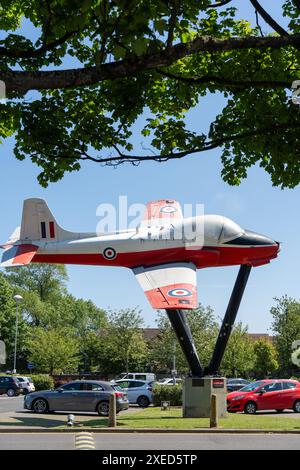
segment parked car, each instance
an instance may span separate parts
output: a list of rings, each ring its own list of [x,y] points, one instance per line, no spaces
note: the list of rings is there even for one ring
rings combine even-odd
[[[115,382],[119,380],[125,380],[129,379],[150,381],[155,381],[156,378],[154,373],[129,373],[123,372],[125,373],[122,373],[113,380],[110,382]]]
[[[25,395],[27,394],[35,391],[35,387],[33,382],[31,378],[30,377],[18,376],[17,378],[23,390],[23,394]]]
[[[227,395],[227,409],[231,412],[241,412],[243,411],[248,414],[253,414],[258,410],[276,410],[277,412],[281,412],[285,409],[293,409],[295,413],[300,413],[300,383],[294,380],[284,380],[279,379],[275,380],[263,380],[254,382],[244,387],[238,391],[232,392]]]
[[[17,378],[13,376],[0,376],[0,394],[6,394],[10,397],[16,396],[20,395],[23,391],[22,387]]]
[[[237,391],[244,387],[245,386],[251,383],[250,381],[240,378],[228,378],[227,381],[227,390],[228,392]]]
[[[136,380],[128,379],[126,380],[117,380],[115,383],[123,390],[127,392],[128,398],[130,404],[138,404],[140,407],[145,408],[149,406],[153,402],[152,391],[153,387],[153,383],[146,380]]]
[[[167,378],[159,380],[158,384],[161,385],[173,385],[174,383],[173,378]],[[180,378],[175,378],[175,383],[176,385],[181,384],[182,384],[183,380]]]
[[[112,394],[116,394],[116,408],[117,412],[128,409],[129,404],[126,392],[108,382],[100,381],[87,381],[76,381],[68,383],[54,390],[39,391],[28,394],[24,397],[24,408],[39,413],[44,413],[52,411],[68,411],[97,412],[102,416],[107,416],[109,411],[109,399]]]

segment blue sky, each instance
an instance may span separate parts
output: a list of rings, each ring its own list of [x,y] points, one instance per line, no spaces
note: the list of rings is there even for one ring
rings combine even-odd
[[[220,150],[199,154],[177,161],[161,164],[148,162],[138,167],[124,166],[114,169],[89,163],[85,164],[80,172],[66,175],[63,180],[44,189],[39,186],[36,179],[39,169],[31,163],[29,158],[23,162],[16,160],[13,154],[14,139],[8,139],[0,148],[0,171],[1,175],[0,198],[0,240],[5,241],[20,221],[23,198],[32,197],[42,197],[46,199],[55,216],[64,228],[76,231],[93,231],[97,225],[96,208],[101,202],[117,205],[119,195],[127,195],[129,204],[137,202],[143,203],[160,198],[174,198],[183,203],[204,203],[206,212],[226,215],[244,227],[270,236],[282,242],[282,249],[278,259],[267,265],[253,269],[237,319],[249,325],[249,332],[267,332],[271,324],[270,308],[274,303],[273,298],[286,294],[299,299],[299,273],[300,259],[298,239],[300,230],[299,208],[300,188],[282,190],[272,187],[269,177],[258,167],[251,169],[248,178],[238,187],[230,187],[221,180]],[[68,266],[69,290],[77,297],[90,298],[100,307],[122,308],[140,306],[146,325],[155,326],[156,312],[150,307],[140,287],[129,270],[117,268],[78,266]],[[237,271],[237,267],[227,268],[214,268],[198,271],[198,296],[201,303],[212,306],[218,316],[223,316]],[[205,129],[224,103],[221,95],[214,95],[202,99],[198,107],[190,113],[188,119],[191,127]],[[245,2],[234,2],[243,4],[242,16],[252,12]],[[134,140],[138,147],[142,140],[141,136],[136,134]],[[26,34],[31,37],[33,32],[26,26]],[[265,7],[272,2],[264,1]]]

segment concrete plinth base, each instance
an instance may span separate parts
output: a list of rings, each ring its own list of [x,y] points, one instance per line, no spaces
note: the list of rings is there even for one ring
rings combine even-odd
[[[227,394],[226,379],[222,378],[205,377],[201,378],[191,377],[187,377],[185,380],[183,390],[183,417],[203,417],[210,418],[211,400],[212,393],[217,396],[217,415],[222,418],[227,416],[226,397]]]

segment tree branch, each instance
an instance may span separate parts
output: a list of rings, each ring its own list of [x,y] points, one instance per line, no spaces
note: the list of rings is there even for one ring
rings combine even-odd
[[[178,7],[177,4],[177,0],[173,0],[173,4],[170,16],[169,22],[168,35],[166,45],[168,50],[171,46],[172,46],[174,37],[174,30],[176,22],[177,16]]]
[[[271,15],[269,15],[267,11],[262,7],[258,1],[259,0],[250,0],[250,2],[253,6],[255,9],[269,26],[271,26],[273,30],[277,32],[279,35],[283,36],[288,35],[288,32],[283,28],[275,21]]]
[[[77,159],[83,161],[91,161],[97,163],[108,165],[115,166],[125,163],[129,163],[136,164],[140,162],[148,161],[165,162],[170,160],[179,159],[191,154],[200,153],[220,147],[229,142],[233,142],[247,138],[265,135],[272,135],[292,129],[300,129],[300,123],[293,122],[255,129],[236,134],[205,142],[202,147],[195,147],[182,151],[176,153],[172,152],[165,154],[140,156],[142,155],[133,155],[123,154],[115,145],[114,147],[118,155],[116,156],[110,156],[103,158],[91,156],[85,152],[77,157],[73,155],[61,154],[55,155],[47,154],[41,150],[41,154],[50,159],[57,158],[71,160]],[[31,155],[39,159],[41,155],[35,153]],[[79,155],[79,151],[75,152]]]
[[[48,43],[49,44],[44,44],[40,47],[36,49],[29,49],[25,50],[17,49],[9,49],[5,47],[1,46],[0,49],[0,56],[13,59],[32,58],[39,57],[46,52],[50,51],[63,44],[71,37],[75,34],[81,30],[76,30],[71,32],[67,32],[65,35],[60,38]]]
[[[120,61],[102,64],[98,66],[74,69],[50,71],[0,71],[0,79],[6,83],[7,91],[15,91],[23,93],[29,90],[41,90],[88,86],[93,85],[102,81],[109,79],[111,80],[124,77],[132,76],[138,73],[162,67],[169,66],[178,60],[198,52],[207,52],[233,50],[240,50],[252,48],[268,48],[277,49],[291,45],[298,48],[300,47],[300,33],[292,35],[277,37],[270,36],[266,37],[262,37],[250,36],[221,39],[208,36],[200,36],[189,42],[176,44],[157,53],[134,56],[128,58]]]
[[[226,87],[241,89],[245,89],[253,87],[266,88],[290,88],[293,80],[294,79],[282,81],[274,80],[234,80],[212,75],[204,75],[200,77],[187,77],[174,74],[167,72],[163,70],[157,69],[156,71],[160,74],[166,77],[193,85],[208,84],[215,84],[220,85]]]

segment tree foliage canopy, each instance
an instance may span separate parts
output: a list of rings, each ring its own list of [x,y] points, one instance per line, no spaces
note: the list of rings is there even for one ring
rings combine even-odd
[[[300,340],[300,302],[288,296],[284,296],[280,298],[275,298],[276,304],[275,306],[271,308],[271,314],[273,318],[272,328],[275,334],[275,345],[278,352],[278,357],[281,373],[285,376],[289,377],[294,374],[299,372],[299,370],[296,366],[292,364],[291,356],[293,351],[292,346],[293,341]]]
[[[254,362],[255,358],[253,341],[248,337],[248,328],[237,322],[233,329],[221,364],[221,369],[227,377],[247,376],[250,371],[253,370]]]
[[[42,169],[38,181],[44,186],[63,177],[66,171],[77,171],[84,160],[115,166],[125,162],[137,163],[149,160],[162,162],[219,147],[223,165],[222,176],[229,184],[239,184],[251,166],[257,163],[270,174],[273,184],[283,187],[293,187],[299,183],[300,108],[291,101],[291,86],[293,81],[300,78],[299,54],[300,38],[300,0],[286,0],[282,2],[282,20],[280,25],[272,16],[272,8],[267,12],[257,0],[245,0],[257,13],[257,24],[253,25],[245,18],[241,19],[233,1],[195,0],[47,0],[2,0],[0,8],[0,27],[4,32],[0,45],[0,79],[5,82],[9,100],[0,106],[0,138],[16,135],[15,156],[21,160],[29,156]],[[225,106],[210,124],[208,131],[188,128],[186,115],[195,106],[203,116],[203,96],[220,92],[225,98]],[[142,149],[134,148],[131,139],[137,118],[147,116],[141,131],[144,140]],[[35,34],[25,34],[29,23]]]
[[[4,274],[0,273],[0,340],[4,341],[6,348],[8,362],[12,361],[14,348],[16,315],[16,304],[13,299],[14,291],[3,275]],[[18,344],[19,348],[18,351],[20,356],[22,356],[25,348],[24,344],[28,330],[26,323],[22,317],[22,306],[18,312]]]
[[[32,263],[24,267],[9,268],[5,273],[6,278],[12,286],[29,292],[33,292],[37,294],[41,301],[50,301],[63,294],[66,293],[66,289],[65,284],[68,279],[65,265],[45,264]]]
[[[55,373],[66,373],[76,370],[80,360],[78,353],[79,346],[79,342],[73,335],[71,330],[67,328],[61,329],[50,329],[48,330],[38,327],[32,331],[30,336],[27,341],[27,345],[29,352],[29,358],[35,365],[35,366],[39,371],[52,374]]]
[[[87,365],[87,359],[90,340],[94,333],[99,331],[106,323],[106,316],[105,311],[97,307],[91,300],[77,299],[66,291],[67,272],[65,266],[41,264],[41,265],[34,264],[27,267],[10,269],[5,274],[0,276],[0,338],[6,342],[8,353],[8,363],[10,365],[14,339],[16,307],[13,297],[14,293],[22,294],[23,300],[20,307],[19,317],[18,351],[18,365],[24,367],[24,359],[30,357],[40,371],[50,371],[50,365],[47,369],[47,361],[51,359],[51,370],[69,370],[73,367],[76,369],[80,361],[82,366]],[[64,337],[69,348],[70,353],[65,354]],[[49,345],[45,351],[46,359],[42,357],[45,344]],[[56,351],[59,358],[55,359]]]
[[[186,359],[181,349],[172,327],[165,313],[161,312],[158,317],[157,322],[160,332],[157,338],[151,343],[150,360],[153,370],[163,370],[169,373],[173,368],[173,360],[175,352],[176,364],[176,368],[179,373],[187,373],[189,369]],[[194,340],[201,361],[205,366],[209,362],[218,331],[218,325],[215,319],[213,311],[210,307],[205,307],[199,303],[198,309],[187,311],[187,317]]]
[[[254,349],[255,359],[254,368],[256,372],[256,378],[266,378],[270,374],[274,373],[279,367],[278,358],[277,352],[274,345],[269,341],[262,338],[254,342]]]

